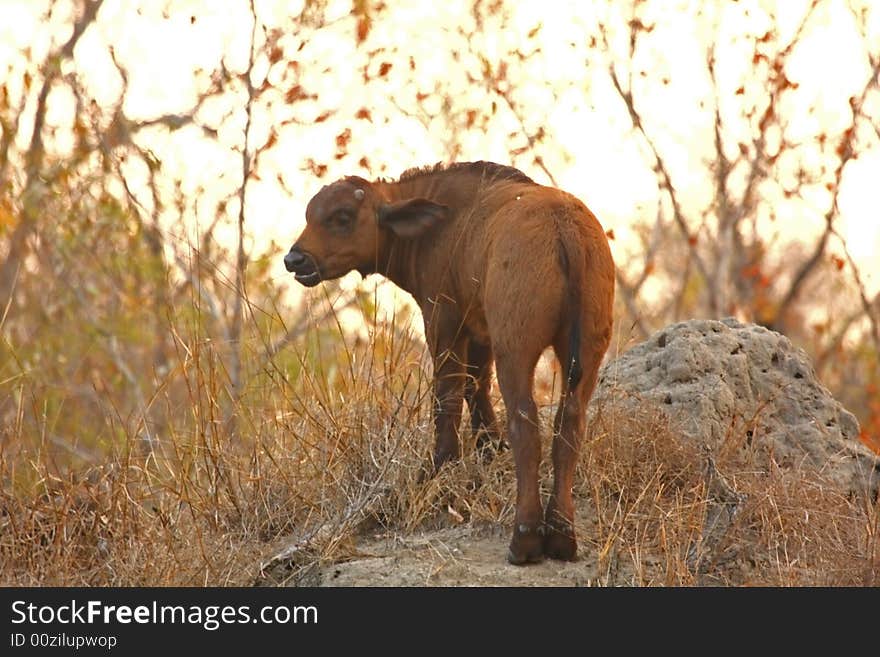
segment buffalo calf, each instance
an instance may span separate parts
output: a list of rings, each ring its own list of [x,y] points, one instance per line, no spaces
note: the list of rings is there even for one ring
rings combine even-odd
[[[572,488],[579,447],[585,432],[585,411],[611,334],[615,270],[606,236],[596,218],[580,200],[563,191],[535,183],[518,169],[487,162],[472,162],[408,170],[397,181],[369,181],[352,175],[324,187],[307,204],[305,229],[284,259],[286,268],[307,288],[356,270],[362,274],[381,273],[413,296],[422,311],[427,341],[433,359],[436,443],[433,458],[434,470],[460,455],[459,428],[464,398],[479,445],[498,439],[499,431],[489,396],[493,360],[507,413],[508,437],[516,464],[517,490],[515,521],[508,557],[512,564],[538,561],[544,556],[568,560],[576,556]],[[534,370],[543,351],[551,345],[560,362],[564,381],[554,427],[552,454],[555,481],[546,508],[542,510],[539,488],[540,435],[537,410],[533,395]]]

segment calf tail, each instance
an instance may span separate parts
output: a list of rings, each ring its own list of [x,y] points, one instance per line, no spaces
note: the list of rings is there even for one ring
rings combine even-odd
[[[574,389],[582,379],[583,369],[580,357],[582,336],[582,298],[581,283],[583,279],[583,258],[580,253],[563,234],[559,238],[559,256],[561,268],[566,280],[565,305],[567,312],[562,321],[568,322],[568,362],[563,364],[566,378],[565,390]]]

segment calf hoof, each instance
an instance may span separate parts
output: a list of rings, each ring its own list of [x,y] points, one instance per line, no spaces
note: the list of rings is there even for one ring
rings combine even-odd
[[[542,525],[533,527],[523,524],[515,525],[507,557],[509,563],[516,565],[523,565],[543,561],[543,551],[544,529]]]
[[[483,463],[490,463],[496,455],[501,453],[507,449],[507,444],[500,438],[491,436],[481,432],[476,442],[476,451]]]
[[[544,540],[543,549],[545,556],[556,560],[571,561],[576,558],[577,548],[573,522],[560,512],[554,496],[548,502],[545,517],[546,534]]]
[[[457,461],[460,457],[460,453],[455,450],[439,450],[434,453],[432,461],[433,467],[433,474],[436,475],[444,465],[450,462]]]
[[[564,561],[572,561],[576,559],[577,549],[577,543],[575,537],[569,534],[561,533],[552,529],[544,539],[543,548],[544,555],[552,559]]]
[[[450,452],[435,453],[431,461],[424,463],[419,473],[417,480],[418,484],[423,484],[437,476],[444,465],[458,459],[460,455]]]
[[[427,483],[438,476],[443,466],[447,461],[437,466],[433,461],[426,461],[419,470],[416,481],[420,486]]]

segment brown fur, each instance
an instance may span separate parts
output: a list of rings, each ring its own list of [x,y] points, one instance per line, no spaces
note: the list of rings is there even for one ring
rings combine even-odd
[[[369,181],[351,176],[323,188],[309,203],[306,213],[307,226],[284,262],[303,284],[310,286],[356,269],[363,274],[382,273],[413,296],[421,308],[435,371],[435,469],[460,455],[459,429],[463,399],[467,399],[473,429],[481,446],[500,434],[488,395],[493,359],[508,418],[508,438],[513,450],[517,476],[516,518],[508,559],[515,564],[537,561],[543,556],[570,560],[576,555],[572,485],[578,451],[585,429],[585,413],[611,333],[615,270],[606,237],[596,218],[582,202],[564,191],[536,184],[518,170],[493,163],[474,162],[406,171],[398,181]],[[534,369],[546,347],[553,346],[566,380],[555,421],[553,446],[554,488],[543,513],[539,493],[540,442],[537,411],[533,396]]]

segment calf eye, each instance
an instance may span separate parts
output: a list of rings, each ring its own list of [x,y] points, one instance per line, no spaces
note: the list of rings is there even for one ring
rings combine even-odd
[[[323,222],[327,229],[333,232],[347,232],[351,230],[353,226],[355,215],[351,210],[343,208],[334,211],[327,215]]]

